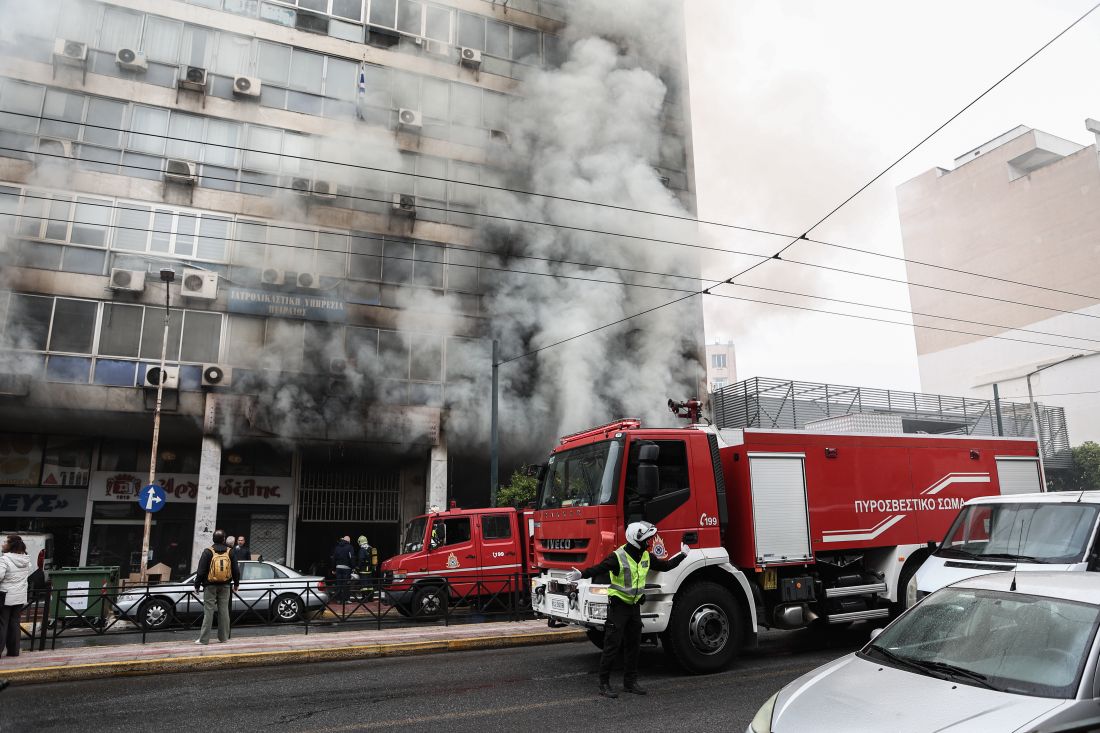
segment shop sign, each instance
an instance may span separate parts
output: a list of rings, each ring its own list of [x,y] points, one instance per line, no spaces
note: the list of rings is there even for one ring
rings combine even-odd
[[[346,305],[344,301],[317,295],[308,295],[241,288],[230,288],[228,292],[227,308],[229,312],[274,317],[323,321],[335,321],[342,322],[346,320]]]
[[[12,487],[0,487],[0,516],[37,517],[62,517],[67,518],[84,516],[88,493],[86,489],[51,489]]]
[[[41,437],[27,434],[0,433],[0,486],[38,486],[43,457]]]
[[[219,482],[218,491],[218,503],[280,505],[290,505],[292,498],[292,479],[287,477],[222,476]],[[92,501],[136,501],[139,491],[147,484],[148,474],[100,471],[93,473],[90,485]],[[160,474],[155,482],[163,488],[167,502],[196,503],[199,478],[197,474]]]

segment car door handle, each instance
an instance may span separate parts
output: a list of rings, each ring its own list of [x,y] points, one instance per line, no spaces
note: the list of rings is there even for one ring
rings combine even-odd
[[[476,559],[476,555],[470,554],[471,555],[466,555],[466,558],[469,559]]]

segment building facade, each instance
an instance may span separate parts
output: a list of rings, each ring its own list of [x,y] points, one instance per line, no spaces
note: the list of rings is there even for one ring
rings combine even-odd
[[[1075,442],[1100,439],[1100,388],[1095,377],[1100,364],[1095,355],[1096,318],[1100,315],[1100,172],[1096,145],[1084,146],[1022,125],[957,158],[953,170],[933,169],[897,187],[898,206],[912,302],[916,323],[988,336],[915,328],[922,389],[931,392],[992,397],[995,383],[1003,400],[1028,401],[1027,374],[1032,374],[1032,392],[1039,403],[1062,407]],[[974,323],[936,319],[931,314],[964,318]],[[1086,121],[1089,132],[1100,133],[1100,123]],[[974,277],[956,270],[989,275],[997,279]]]
[[[705,347],[706,352],[707,388],[708,392],[714,392],[737,381],[736,372],[735,349],[732,339],[723,343],[717,342],[707,343]]]
[[[53,532],[57,563],[119,565],[124,573],[138,570],[144,514],[134,499],[153,466],[169,502],[154,518],[151,558],[185,574],[215,525],[248,537],[253,552],[304,569],[323,569],[337,536],[365,534],[387,554],[396,551],[404,521],[432,505],[484,503],[488,497],[486,447],[449,450],[448,417],[460,392],[484,411],[493,318],[485,304],[496,257],[482,237],[488,191],[480,185],[506,179],[511,105],[523,96],[525,76],[560,63],[569,13],[557,0],[261,0],[59,0],[34,8],[9,0],[0,46],[0,213],[5,227],[0,298],[0,528]],[[652,174],[692,210],[689,127],[682,119]],[[160,444],[151,456],[151,428],[162,347],[167,350]],[[679,92],[667,106],[687,119]]]

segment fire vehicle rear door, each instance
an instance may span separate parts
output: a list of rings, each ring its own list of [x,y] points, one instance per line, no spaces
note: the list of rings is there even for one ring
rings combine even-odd
[[[750,473],[755,539],[756,561],[761,564],[805,561],[812,558],[810,539],[803,453],[749,453]]]
[[[493,595],[499,593],[503,596],[515,590],[521,573],[522,552],[519,545],[524,539],[522,535],[517,536],[516,519],[518,513],[514,511],[497,514],[483,514],[479,516],[480,526],[479,563],[481,569],[482,595]]]
[[[1038,462],[1036,458],[1026,457],[1014,457],[996,456],[996,462],[999,486],[1001,495],[1039,492],[1044,491],[1039,477]]]

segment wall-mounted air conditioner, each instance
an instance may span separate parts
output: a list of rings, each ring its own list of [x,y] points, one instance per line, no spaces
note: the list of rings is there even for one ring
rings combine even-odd
[[[129,48],[122,48],[116,52],[116,64],[122,69],[135,72],[146,72],[148,69],[148,63],[146,55]]]
[[[262,89],[262,83],[260,79],[251,77],[241,76],[236,76],[233,82],[233,94],[240,96],[254,97],[256,98],[260,97]]]
[[[320,276],[318,273],[310,272],[298,272],[296,280],[296,287],[303,289],[320,289]]]
[[[329,373],[335,375],[344,374],[347,370],[347,361],[343,358],[332,358],[329,362]]]
[[[393,214],[410,217],[415,216],[416,210],[416,199],[414,195],[397,193],[393,194],[391,211]]]
[[[165,168],[164,177],[166,182],[176,183],[184,185],[195,185],[197,181],[197,167],[195,163],[189,161],[178,159],[167,159]]]
[[[337,195],[337,184],[331,181],[315,179],[312,183],[312,192],[315,197],[325,199],[334,199]]]
[[[54,62],[72,66],[84,67],[87,61],[88,45],[82,42],[58,38],[55,41],[53,56]]]
[[[479,69],[482,61],[482,53],[480,50],[468,47],[461,47],[459,56],[461,65],[475,69]]]
[[[184,268],[181,283],[181,295],[188,298],[210,300],[216,299],[218,286],[218,273],[196,269]]]
[[[289,187],[293,193],[304,195],[308,195],[311,190],[311,181],[309,178],[301,177],[295,177],[290,179]]]
[[[265,268],[261,274],[261,283],[267,285],[271,285],[280,286],[285,284],[285,271],[274,268]]]
[[[422,115],[419,110],[407,109],[403,108],[398,110],[398,118],[399,126],[404,129],[419,132],[422,127]]]
[[[142,371],[142,386],[147,389],[156,389],[160,384],[163,378],[164,384],[164,389],[171,390],[178,390],[179,384],[179,367],[173,366],[164,367],[163,373],[159,365],[146,364]]]
[[[205,92],[207,85],[207,71],[203,68],[194,66],[184,65],[181,66],[178,81],[178,88],[199,92]]]
[[[215,364],[204,364],[202,369],[201,382],[201,387],[223,387],[230,386],[232,382],[232,368],[225,367]]]
[[[109,289],[118,291],[135,292],[140,292],[144,290],[146,273],[145,271],[112,268],[110,274]]]

